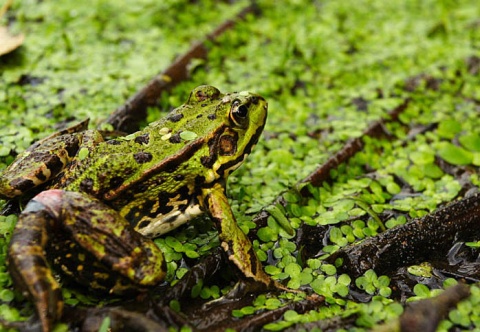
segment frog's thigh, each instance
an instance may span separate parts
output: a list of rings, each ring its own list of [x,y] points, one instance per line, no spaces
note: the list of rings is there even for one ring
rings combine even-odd
[[[61,316],[63,304],[59,287],[48,266],[44,251],[55,233],[61,233],[82,248],[91,253],[103,266],[129,279],[134,284],[140,287],[154,285],[164,279],[166,269],[162,253],[151,240],[145,238],[133,230],[129,223],[114,210],[99,201],[84,194],[59,190],[50,190],[41,193],[32,199],[20,216],[11,239],[8,253],[9,269],[15,282],[34,302],[44,330],[48,330],[52,323]]]
[[[165,264],[162,253],[152,240],[146,238],[133,230],[129,223],[114,210],[101,202],[85,194],[58,190],[51,190],[39,193],[26,208],[32,205],[41,205],[52,218],[52,232],[61,234],[75,243],[79,247],[93,255],[106,269],[119,274],[129,279],[134,284],[138,286],[152,286],[163,280],[165,276]],[[42,242],[45,249],[47,239],[43,239]],[[16,232],[27,232],[17,227]],[[42,225],[35,225],[34,228],[40,228]],[[118,290],[112,288],[112,293]]]
[[[41,197],[43,203],[54,207],[58,214],[60,225],[78,245],[92,254],[106,267],[126,277],[139,286],[149,286],[157,284],[164,279],[166,269],[163,255],[159,248],[149,239],[136,232],[126,220],[116,211],[99,201],[85,194],[58,190],[51,190],[45,194],[45,198]]]

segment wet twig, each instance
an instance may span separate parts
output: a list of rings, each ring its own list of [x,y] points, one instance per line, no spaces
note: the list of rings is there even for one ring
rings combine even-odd
[[[343,258],[343,265],[340,269],[355,277],[360,276],[370,269],[374,269],[378,273],[383,273],[402,266],[414,264],[440,256],[444,256],[454,242],[463,233],[471,236],[480,233],[480,193],[471,196],[450,204],[420,219],[413,220],[404,225],[386,231],[374,237],[368,238],[360,243],[347,246],[337,251],[327,259],[332,263],[338,258]]]
[[[300,184],[309,183],[315,187],[319,187],[325,181],[330,177],[330,172],[341,164],[347,161],[358,152],[362,150],[364,146],[363,138],[366,136],[373,137],[379,137],[387,133],[384,130],[386,123],[397,121],[399,116],[408,106],[409,100],[405,98],[404,102],[389,112],[387,118],[378,120],[369,125],[369,127],[365,130],[361,136],[352,139],[347,142],[344,147],[300,182]],[[301,189],[302,196],[306,197],[310,195],[307,187],[306,186]]]
[[[247,14],[256,12],[256,6],[250,5],[238,13],[233,19],[227,20],[221,24],[211,33],[206,36],[203,41],[196,42],[191,46],[189,50],[180,56],[167,68],[152,79],[147,85],[142,88],[123,105],[116,109],[108,118],[105,122],[112,125],[115,130],[129,133],[138,130],[138,123],[147,117],[147,108],[154,105],[162,93],[170,90],[179,83],[189,77],[189,65],[193,59],[206,59],[208,51],[206,44],[207,41],[213,41],[225,32],[235,26],[236,22],[243,19]]]

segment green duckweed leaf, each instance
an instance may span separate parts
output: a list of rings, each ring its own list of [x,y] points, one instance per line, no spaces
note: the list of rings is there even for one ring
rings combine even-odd
[[[11,150],[11,149],[6,146],[0,146],[0,157],[4,157],[9,155]]]
[[[440,122],[438,127],[437,129],[437,133],[442,137],[450,139],[454,137],[458,133],[462,130],[462,127],[461,123],[455,120],[451,119],[447,119]]]
[[[268,227],[263,227],[258,230],[257,235],[260,240],[264,242],[275,241],[278,239],[278,233]]]
[[[467,165],[472,163],[473,157],[472,153],[460,147],[448,142],[443,142],[440,146],[438,152],[439,156],[446,161],[451,164],[456,165]]]
[[[413,290],[416,295],[417,296],[421,298],[426,298],[430,297],[430,290],[426,285],[422,284],[416,284]]]
[[[471,151],[480,152],[480,135],[476,133],[471,133],[469,134],[463,135],[458,138],[459,141],[464,148]]]
[[[85,148],[81,148],[78,153],[78,158],[79,160],[83,160],[87,158],[89,154],[89,149],[84,147]]]
[[[410,153],[410,158],[412,162],[418,165],[424,165],[429,164],[434,162],[434,154],[430,151],[414,151]]]
[[[198,136],[195,132],[189,131],[182,131],[180,134],[180,136],[183,140],[188,141],[194,140]]]
[[[108,316],[103,319],[103,320],[98,331],[101,332],[106,332],[110,330],[110,328],[111,320],[109,316]]]

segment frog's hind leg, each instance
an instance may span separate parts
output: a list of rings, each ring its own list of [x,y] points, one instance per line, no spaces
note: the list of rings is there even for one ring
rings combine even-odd
[[[33,189],[53,179],[65,169],[78,154],[82,148],[91,149],[103,140],[103,136],[97,130],[86,130],[89,121],[84,121],[76,125],[53,134],[33,144],[15,159],[0,175],[0,198],[7,199],[11,199],[23,195]]]
[[[43,331],[50,331],[53,322],[57,320],[61,315],[63,308],[63,303],[60,289],[58,284],[48,266],[45,256],[44,249],[47,243],[48,235],[52,230],[54,222],[43,204],[35,201],[31,201],[20,217],[18,221],[12,237],[8,251],[8,269],[16,286],[35,303],[37,313],[40,319]]]
[[[103,266],[105,271],[115,272],[123,282],[111,285],[110,292],[119,293],[131,289],[140,289],[155,285],[164,279],[166,270],[163,255],[158,247],[150,240],[145,238],[133,230],[129,223],[114,210],[99,201],[81,193],[58,190],[50,190],[41,193],[32,199],[20,216],[12,237],[8,251],[8,267],[15,283],[34,303],[44,331],[49,331],[53,323],[61,317],[63,305],[60,289],[49,267],[45,252],[57,232],[74,244],[76,249],[88,253],[96,262],[78,262],[76,273],[80,273],[92,266]],[[76,257],[81,255],[79,251],[71,254]],[[125,284],[124,280],[129,280],[129,285]],[[96,279],[89,282],[95,283]]]
[[[59,174],[76,155],[83,142],[83,133],[74,133],[55,136],[36,143],[18,156],[16,160],[5,169],[0,178],[0,198],[11,199],[24,194],[30,190],[52,179]]]

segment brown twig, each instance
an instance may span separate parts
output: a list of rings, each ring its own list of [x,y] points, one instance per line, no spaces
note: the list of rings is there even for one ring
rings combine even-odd
[[[300,314],[305,313],[310,310],[314,310],[324,303],[324,297],[315,295],[307,297],[309,298],[297,302],[293,302],[280,308],[245,317],[234,323],[234,326],[226,326],[219,324],[216,326],[207,328],[210,331],[223,331],[229,327],[234,327],[236,331],[240,331],[244,332],[251,331],[259,331],[265,325],[281,318],[284,313],[289,310],[293,310]]]
[[[365,136],[374,137],[378,137],[384,133],[384,127],[387,122],[392,122],[397,121],[400,114],[407,108],[409,101],[407,98],[404,102],[388,113],[387,119],[381,119],[374,122],[364,131],[362,135],[347,142],[341,150],[331,157],[322,165],[301,181],[299,183],[309,183],[316,187],[321,186],[322,182],[326,180],[330,177],[330,172],[341,164],[347,161],[364,147],[363,139]],[[307,188],[303,187],[301,191],[302,196],[310,196]]]
[[[397,121],[400,114],[408,108],[409,99],[405,99],[404,102],[389,112],[386,119],[380,119],[370,124],[360,137],[349,140],[343,147],[343,148],[316,169],[306,177],[298,182],[296,186],[303,188],[299,191],[303,197],[310,197],[311,195],[306,184],[310,184],[318,188],[324,181],[328,180],[330,176],[330,172],[341,164],[347,161],[364,147],[363,139],[365,136],[378,137],[385,133],[384,127],[386,123]],[[252,218],[259,228],[265,223],[270,214],[266,211],[268,207],[265,207]],[[275,205],[279,203],[284,205],[283,194],[286,192],[281,192],[271,205]],[[252,232],[250,236],[256,236]]]
[[[406,308],[405,312],[401,315],[400,320],[401,331],[414,331],[433,332],[437,330],[437,327],[441,320],[446,316],[450,309],[456,307],[459,302],[467,298],[470,294],[470,288],[464,284],[458,284],[447,289],[439,295],[433,298],[410,303]]]
[[[148,107],[154,105],[163,92],[168,91],[182,81],[187,79],[189,76],[188,66],[193,59],[206,59],[208,51],[206,44],[207,41],[213,41],[225,32],[233,27],[237,21],[244,19],[248,13],[252,13],[256,11],[256,6],[250,5],[242,10],[232,19],[227,20],[221,24],[211,33],[206,36],[204,40],[194,43],[187,52],[180,56],[167,68],[159,74],[154,77],[148,84],[141,89],[124,104],[115,110],[108,118],[105,122],[112,125],[116,131],[131,132],[138,129],[138,123],[146,117]]]
[[[358,277],[370,269],[374,269],[378,273],[384,273],[395,268],[421,262],[446,253],[458,235],[466,232],[472,234],[480,232],[480,194],[478,193],[469,197],[453,203],[422,218],[414,220],[404,225],[386,231],[374,237],[368,238],[363,241],[340,249],[327,259],[333,263],[338,257],[343,259],[342,271],[348,271],[348,274],[354,277]]]

